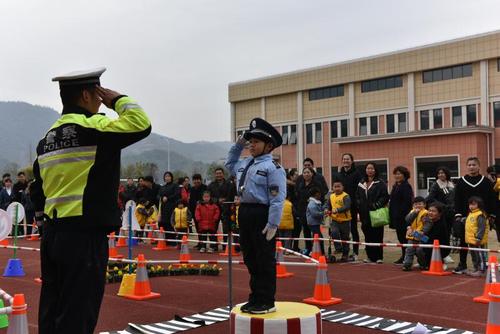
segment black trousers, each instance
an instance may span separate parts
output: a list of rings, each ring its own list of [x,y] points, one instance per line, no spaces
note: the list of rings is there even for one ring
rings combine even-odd
[[[300,219],[303,231],[303,237],[307,239],[308,239],[312,238],[311,231],[309,225],[307,224],[307,220],[305,212],[304,214],[300,216]],[[311,252],[312,248],[312,240],[306,240],[305,243],[305,249],[310,252]]]
[[[398,226],[396,228],[396,232],[398,240],[399,243],[404,244],[407,242],[406,233],[407,235],[407,230],[405,226],[402,223],[398,222]],[[403,260],[405,256],[405,247],[401,247],[402,254],[401,257]]]
[[[261,233],[267,224],[269,209],[267,205],[249,204],[241,203],[239,210],[240,244],[243,255],[244,262],[250,275],[250,286],[251,292],[248,300],[253,303],[274,304],[276,288],[276,262],[275,258],[276,244],[275,238],[267,242],[265,235]]]
[[[358,213],[356,209],[351,209],[352,220],[350,225],[352,238],[353,241],[358,242],[360,241],[360,238],[358,228],[358,221],[357,219]],[[355,255],[359,255],[359,244],[354,244],[353,247],[353,252]]]
[[[106,271],[108,259],[108,240],[106,231],[86,230],[61,230],[50,224],[45,224],[43,237],[41,243],[41,263],[42,283],[39,308],[38,326],[40,334],[91,334],[95,329],[104,292]]]
[[[368,221],[362,221],[362,230],[364,234],[365,238],[365,242],[372,243],[382,243],[384,234],[384,227],[372,227],[369,218]],[[383,248],[380,246],[366,246],[365,248],[368,259],[374,262],[378,260],[383,260]]]

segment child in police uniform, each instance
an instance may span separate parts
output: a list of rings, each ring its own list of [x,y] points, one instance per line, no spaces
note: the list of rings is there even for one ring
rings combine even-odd
[[[283,211],[281,221],[278,229],[279,237],[284,238],[291,238],[294,227],[294,211],[291,199],[292,194],[287,191],[287,196],[284,203],[283,207]],[[289,249],[291,244],[291,240],[282,240],[283,247]]]
[[[236,182],[241,204],[239,208],[238,217],[240,232],[240,243],[244,261],[251,276],[248,302],[241,306],[240,311],[256,314],[262,314],[276,311],[275,303],[276,281],[276,266],[275,253],[276,249],[275,236],[281,219],[286,192],[286,178],[284,170],[278,163],[274,162],[271,152],[282,144],[282,138],[280,134],[271,124],[260,118],[255,118],[250,123],[249,130],[244,133],[231,148],[225,165],[232,175],[236,175]],[[248,142],[249,156],[240,161],[240,156]]]
[[[173,212],[171,216],[171,220],[170,221],[172,226],[176,232],[187,233],[192,217],[191,213],[185,205],[183,200],[178,200],[177,205]],[[182,239],[182,234],[177,234],[177,240]],[[178,243],[176,248],[180,249],[180,244]]]
[[[484,202],[479,196],[473,196],[468,199],[469,213],[465,222],[465,240],[469,248],[486,248],[488,241],[488,234],[489,226],[488,219],[484,211]],[[471,251],[471,255],[474,268],[472,272],[468,273],[470,276],[477,277],[483,276],[485,272],[487,264],[487,253],[482,251]]]
[[[414,244],[420,244],[426,237],[425,235],[431,227],[426,225],[431,224],[427,219],[426,221],[427,211],[425,208],[425,199],[418,195],[413,201],[413,208],[404,219],[407,225],[407,230],[406,237],[409,243]],[[419,247],[407,247],[405,250],[405,255],[402,270],[405,271],[411,271],[412,269],[413,259],[416,254],[417,260],[422,270],[425,269],[425,254],[423,248]]]
[[[338,179],[334,179],[332,184],[333,192],[328,196],[325,204],[326,212],[331,218],[331,236],[333,239],[333,235],[339,234],[341,239],[346,241],[350,240],[351,229],[350,224],[352,219],[350,210],[351,206],[351,198],[344,190],[344,186],[342,180]],[[342,243],[342,253],[341,262],[347,262],[349,259],[348,254],[349,256],[350,247],[348,243]]]

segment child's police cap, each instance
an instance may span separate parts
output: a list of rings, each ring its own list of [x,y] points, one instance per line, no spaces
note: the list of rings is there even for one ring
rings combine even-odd
[[[52,78],[52,81],[59,82],[60,87],[76,86],[81,85],[90,85],[94,84],[96,85],[100,85],[100,77],[106,70],[105,66],[97,68],[86,70],[76,71],[72,72]]]
[[[244,133],[244,137],[247,141],[252,138],[256,138],[262,140],[266,142],[271,142],[275,148],[282,145],[282,136],[271,124],[264,120],[260,118],[254,118],[250,123],[249,130]]]

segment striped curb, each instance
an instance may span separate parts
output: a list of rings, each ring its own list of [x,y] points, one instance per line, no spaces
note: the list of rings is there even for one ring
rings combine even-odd
[[[220,322],[229,320],[230,316],[230,312],[228,307],[219,308],[200,314],[195,314],[188,317],[182,317],[176,316],[174,320],[146,325],[141,325],[129,323],[128,328],[122,331],[99,332],[102,334],[170,334],[185,331],[203,326],[211,325]],[[417,324],[413,323],[380,317],[372,316],[349,312],[321,309],[322,320],[325,321],[342,324],[401,334],[410,334],[415,328]],[[459,329],[428,325],[423,325],[433,334],[475,334],[474,332]]]

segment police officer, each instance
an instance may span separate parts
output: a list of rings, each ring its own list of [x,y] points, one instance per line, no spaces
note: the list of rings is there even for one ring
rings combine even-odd
[[[37,158],[33,166],[35,180],[31,188],[31,197],[35,207],[37,223],[43,223],[44,233],[41,245],[41,262],[42,284],[39,308],[38,326],[40,334],[86,334],[94,332],[104,291],[108,254],[107,234],[121,225],[117,201],[120,171],[120,153],[122,149],[148,136],[151,131],[150,121],[140,106],[131,98],[100,86],[100,77],[106,68],[100,68],[95,70],[76,72],[51,79],[59,83],[63,108],[62,115],[48,131],[37,147]],[[97,113],[101,103],[116,111],[119,117],[114,120]]]
[[[286,176],[282,167],[272,159],[271,151],[282,144],[282,138],[272,125],[259,118],[255,118],[250,123],[250,128],[231,148],[228,155],[226,166],[231,173],[236,176],[236,183],[241,202],[238,218],[240,230],[240,243],[245,263],[251,276],[250,283],[251,292],[247,303],[241,307],[241,311],[256,314],[262,314],[276,311],[274,300],[276,286],[275,235],[280,222],[286,193]],[[248,139],[249,143],[248,148],[251,156],[239,161],[240,156]]]

